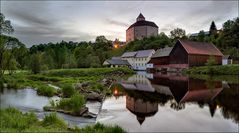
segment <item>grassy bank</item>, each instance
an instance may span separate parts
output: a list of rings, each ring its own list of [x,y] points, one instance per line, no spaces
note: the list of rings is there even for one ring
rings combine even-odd
[[[239,75],[239,64],[236,64],[232,65],[226,65],[214,66],[210,66],[194,67],[184,71],[184,73],[191,74],[203,74],[218,75]]]
[[[0,109],[0,132],[103,132],[101,133],[108,132],[119,132],[117,133],[125,132],[123,129],[117,126],[106,126],[98,123],[92,126],[88,126],[84,128],[80,128],[76,127],[72,129],[68,128],[67,124],[54,113],[45,116],[43,120],[39,121],[34,113],[23,113],[13,108],[9,108],[5,109]]]
[[[5,74],[3,78],[1,84],[6,83],[8,88],[12,88],[17,89],[21,88],[30,87],[36,88],[37,92],[39,95],[52,96],[57,93],[55,89],[52,87],[48,86],[48,84],[52,84],[58,86],[64,86],[65,84],[72,85],[77,84],[75,83],[89,82],[92,84],[96,84],[94,85],[99,86],[101,85],[97,85],[104,78],[111,77],[115,78],[124,75],[130,74],[134,73],[134,71],[130,69],[126,68],[82,68],[80,69],[58,69],[46,71],[43,72],[38,74],[33,74],[29,72],[25,71],[16,73],[12,75]],[[92,89],[98,89],[98,91],[104,91],[104,88],[100,87],[92,87]],[[2,89],[3,85],[1,85]]]

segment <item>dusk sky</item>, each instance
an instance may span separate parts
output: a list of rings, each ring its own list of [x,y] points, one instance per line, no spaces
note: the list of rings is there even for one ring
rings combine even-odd
[[[121,41],[125,41],[125,33],[127,28],[136,21],[136,18],[140,12],[145,16],[146,20],[155,22],[159,28],[159,33],[164,32],[168,35],[171,30],[178,27],[185,29],[187,34],[197,32],[201,30],[208,31],[211,21],[214,20],[218,29],[222,27],[222,25],[226,20],[238,17],[238,1],[195,1],[197,2],[189,1],[142,1],[88,1],[42,1],[1,1],[1,12],[5,15],[6,19],[11,20],[13,26],[15,30],[13,35],[15,36],[29,47],[35,44],[53,42],[60,42],[61,40],[70,41],[94,41],[96,36],[105,35],[107,39],[113,40],[118,37]]]

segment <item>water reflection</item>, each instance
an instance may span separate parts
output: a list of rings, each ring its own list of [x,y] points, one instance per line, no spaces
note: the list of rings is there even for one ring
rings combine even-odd
[[[223,81],[203,80],[191,78],[178,74],[165,74],[159,73],[155,74],[140,74],[134,75],[125,80],[120,81],[117,85],[113,86],[112,92],[117,100],[120,96],[125,96],[126,101],[126,109],[136,116],[136,119],[141,126],[147,118],[153,117],[158,112],[159,108],[168,105],[172,109],[176,111],[184,110],[188,105],[194,104],[198,105],[199,108],[203,108],[207,107],[210,114],[211,118],[213,118],[217,109],[221,110],[221,114],[224,118],[228,119],[232,119],[235,123],[239,122],[239,113],[238,107],[239,89],[237,84],[229,84]]]

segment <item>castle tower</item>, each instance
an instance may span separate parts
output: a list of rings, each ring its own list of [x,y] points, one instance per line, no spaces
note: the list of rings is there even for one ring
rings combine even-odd
[[[153,22],[145,20],[145,17],[140,13],[138,17],[136,18],[136,22],[131,25],[126,31],[126,43],[131,42],[129,41],[134,41],[136,39],[140,39],[138,40],[145,38],[153,36],[157,36],[158,34],[158,26]]]

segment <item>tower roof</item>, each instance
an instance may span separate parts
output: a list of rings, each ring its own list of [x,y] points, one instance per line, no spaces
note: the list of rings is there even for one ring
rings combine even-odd
[[[136,20],[139,21],[144,21],[145,19],[145,17],[140,13]]]
[[[145,17],[140,13],[138,17],[136,18],[144,18],[145,20]]]

